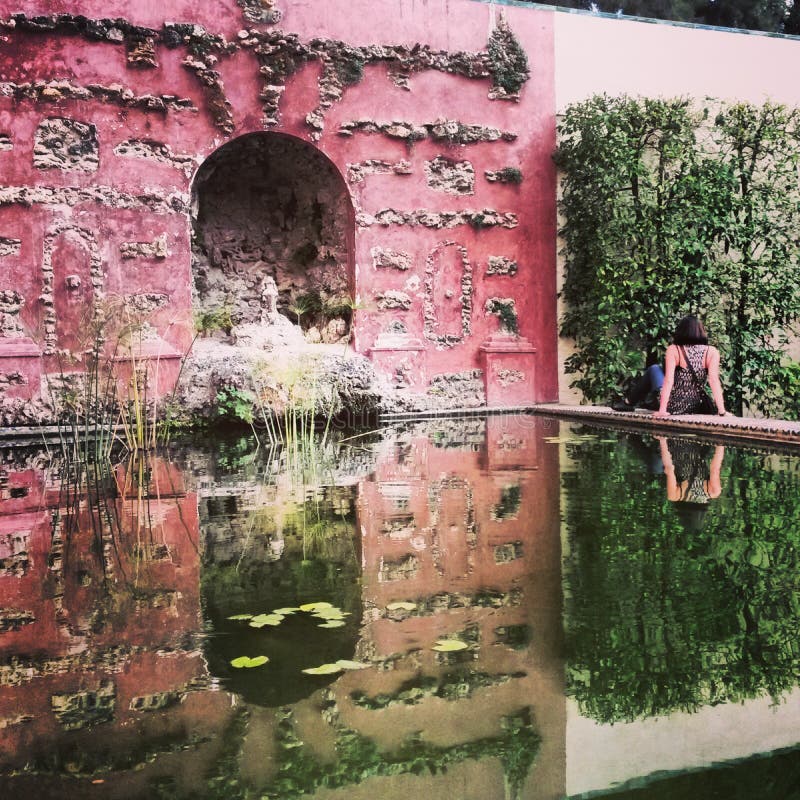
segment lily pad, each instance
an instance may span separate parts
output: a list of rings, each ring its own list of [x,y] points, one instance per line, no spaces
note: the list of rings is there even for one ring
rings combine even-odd
[[[261,666],[269,662],[269,657],[262,655],[254,657],[242,656],[234,659],[229,663],[236,668],[251,668]]]
[[[228,620],[247,620],[252,619],[254,615],[250,614],[238,614],[227,617]]]
[[[322,609],[314,612],[313,616],[318,618],[329,619],[339,619],[350,615],[350,612],[344,612],[337,608],[331,608],[329,609]]]
[[[337,663],[327,663],[329,664],[324,664],[318,667],[303,669],[301,672],[312,675],[323,675],[334,674],[343,671],[343,667]]]
[[[285,608],[276,609],[271,613],[283,616],[292,614],[302,610],[298,607],[287,607]]]
[[[336,628],[344,626],[347,623],[343,620],[337,619],[333,619],[328,621],[323,624],[318,625],[319,628]]]
[[[405,611],[409,611],[416,610],[417,606],[415,603],[402,601],[400,602],[395,602],[391,603],[386,606],[387,610],[392,611],[400,610]]]
[[[261,614],[254,617],[250,620],[249,625],[253,627],[260,628],[266,626],[275,626],[280,625],[284,618],[282,615],[274,614]]]
[[[344,670],[360,670],[368,668],[372,666],[371,664],[367,663],[360,662],[342,659],[341,659],[336,662],[336,665],[340,666]]]
[[[317,611],[323,609],[328,609],[333,608],[332,604],[328,602],[314,602],[310,603],[307,603],[300,606],[299,610],[306,612],[310,612]]]
[[[453,639],[440,639],[432,649],[439,652],[454,652],[467,649],[469,645],[461,640]]]

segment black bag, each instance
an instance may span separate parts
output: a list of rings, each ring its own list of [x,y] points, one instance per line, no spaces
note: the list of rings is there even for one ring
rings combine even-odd
[[[704,389],[703,393],[699,401],[699,404],[694,413],[708,415],[714,415],[718,413],[715,403]]]
[[[696,373],[686,353],[685,349],[681,347],[685,359],[690,371],[694,383],[700,395],[699,400],[691,413],[707,415],[713,415],[718,413],[715,402],[708,393],[705,386],[701,385]]]
[[[660,405],[661,388],[650,391],[642,402],[639,407],[646,409],[655,411],[659,409]]]

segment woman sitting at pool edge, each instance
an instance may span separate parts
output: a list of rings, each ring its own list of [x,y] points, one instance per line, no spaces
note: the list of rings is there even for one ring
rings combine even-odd
[[[705,328],[697,317],[690,315],[683,318],[676,327],[672,344],[667,348],[663,384],[661,389],[659,409],[652,415],[657,418],[664,418],[671,415],[693,414],[700,411],[706,380],[710,388],[719,416],[727,416],[719,373],[720,355],[718,349],[709,345]]]

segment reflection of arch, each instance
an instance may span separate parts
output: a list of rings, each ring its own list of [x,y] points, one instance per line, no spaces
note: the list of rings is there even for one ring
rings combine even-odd
[[[41,301],[44,307],[43,321],[44,329],[44,354],[51,355],[58,349],[59,339],[58,331],[59,315],[57,305],[70,301],[71,295],[78,293],[76,311],[85,315],[86,309],[81,300],[89,299],[93,317],[99,313],[98,301],[103,297],[104,273],[96,235],[87,229],[75,227],[73,222],[62,222],[50,228],[44,238],[41,267],[42,271],[42,288]],[[61,263],[55,264],[53,257],[58,241],[62,236],[65,241],[78,245],[88,256],[88,274],[83,276],[79,274],[65,274],[70,271]],[[61,320],[63,330],[75,334],[81,329],[80,320]],[[63,273],[64,286],[57,284],[55,275],[57,265]],[[89,278],[84,286],[83,278]]]
[[[258,132],[244,135],[223,145],[203,163],[192,182],[194,307],[201,313],[224,309],[233,326],[261,321],[265,278],[272,277],[278,285],[278,309],[283,315],[299,320],[304,328],[321,325],[334,317],[351,318],[354,292],[354,247],[355,213],[344,178],[330,159],[310,143],[284,134]]]

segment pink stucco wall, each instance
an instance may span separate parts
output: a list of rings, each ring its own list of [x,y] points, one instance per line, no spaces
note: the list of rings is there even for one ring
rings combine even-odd
[[[800,88],[795,78],[800,61],[800,43],[794,38],[611,18],[587,14],[558,14],[554,16],[556,105],[558,110],[598,93],[670,97],[681,96],[760,103],[768,99],[793,105],[800,103]]]
[[[160,299],[148,320],[157,332],[162,352],[183,353],[192,339],[189,201],[192,172],[162,161],[120,157],[114,150],[123,141],[137,139],[168,146],[172,155],[189,156],[198,164],[225,142],[252,131],[273,130],[309,141],[313,136],[305,117],[320,103],[321,62],[310,59],[285,80],[277,124],[266,124],[261,94],[265,83],[252,47],[242,46],[239,30],[281,30],[305,44],[317,37],[353,45],[428,46],[434,51],[482,53],[499,18],[501,7],[462,0],[385,0],[277,1],[282,18],[276,25],[247,22],[235,0],[216,2],[36,2],[3,3],[0,17],[66,14],[125,21],[160,31],[165,23],[195,23],[237,45],[207,66],[218,73],[232,119],[227,131],[217,124],[197,71],[183,65],[189,51],[155,42],[155,68],[132,68],[126,61],[126,44],[55,31],[28,31],[8,26],[0,55],[0,81],[8,87],[0,100],[0,134],[8,134],[9,147],[0,151],[0,187],[9,187],[0,203],[0,236],[20,243],[2,258],[0,289],[16,289],[25,299],[19,317],[26,336],[44,351],[43,372],[57,369],[48,352],[78,345],[72,329],[83,329],[94,296],[158,295]],[[484,370],[486,355],[480,348],[498,329],[498,319],[484,310],[489,297],[513,299],[526,346],[508,374],[520,387],[504,391],[507,403],[556,400],[555,216],[553,26],[552,12],[513,7],[502,9],[508,24],[526,52],[532,73],[516,101],[490,99],[491,80],[426,69],[411,72],[406,89],[393,82],[384,63],[367,63],[361,82],[346,87],[325,114],[324,129],[315,144],[346,177],[355,213],[353,270],[360,310],[355,313],[355,349],[367,355],[392,322],[402,322],[414,344],[420,391],[437,375]],[[99,162],[94,170],[37,168],[32,159],[37,126],[51,116],[96,126]],[[504,131],[507,139],[454,145],[431,137],[413,144],[379,133],[339,134],[339,126],[358,120],[428,125],[442,119]],[[135,95],[176,96],[195,107],[154,111],[107,99],[76,99],[65,96],[22,96],[24,83],[68,80],[74,87],[123,87]],[[382,219],[387,209],[401,214],[493,211],[517,216],[508,226],[476,227],[462,221],[450,228]],[[425,165],[438,157],[471,164],[475,176],[473,193],[450,195],[426,183]],[[369,174],[359,182],[348,179],[348,165],[373,160],[410,162],[405,173]],[[100,186],[105,199],[67,197],[29,202],[25,187],[93,189]],[[387,270],[374,266],[375,247],[410,255],[410,270]],[[521,186],[487,181],[484,171],[517,166],[525,176]],[[123,243],[151,244],[165,236],[167,245],[157,255],[145,248],[135,257],[121,257]],[[517,274],[487,274],[489,256],[517,262]],[[407,296],[406,308],[384,308],[381,299],[388,290]],[[375,363],[391,372],[398,358],[380,351]],[[29,386],[21,393],[34,394],[36,379],[29,358]],[[430,332],[455,335],[456,342],[435,341]],[[78,275],[81,287],[65,290],[65,279]],[[16,363],[9,357],[0,372],[10,372]],[[55,297],[40,299],[49,282]],[[58,329],[45,341],[47,323]]]
[[[336,167],[346,185],[352,207],[346,252],[358,303],[353,344],[392,379],[405,370],[406,385],[423,394],[440,378],[479,376],[490,404],[507,405],[553,400],[568,397],[557,336],[556,174],[552,161],[557,111],[597,92],[797,102],[800,96],[795,77],[800,51],[793,40],[462,0],[278,0],[267,6],[283,14],[276,23],[247,21],[237,0],[152,2],[23,0],[0,5],[0,284],[0,390],[8,397],[34,397],[44,376],[64,368],[55,355],[62,349],[79,349],[87,336],[93,302],[117,297],[144,309],[155,336],[148,354],[181,356],[193,336],[190,199],[193,173],[216,149],[246,133],[271,130],[311,143]],[[532,73],[515,100],[493,98],[491,76],[467,77],[461,60],[485,64],[487,42],[502,16],[527,55]],[[10,20],[16,12],[27,16],[66,14],[153,28],[153,63],[134,64],[126,56],[129,34],[89,36],[65,29],[37,30]],[[40,161],[35,145],[53,117],[58,125],[94,126],[95,162],[65,169]],[[396,56],[369,60],[360,79],[331,93],[325,70],[328,49],[388,47]],[[523,339],[517,350],[497,338],[498,318],[485,310],[491,298],[513,301]],[[425,174],[441,157],[472,172],[475,185],[458,193],[448,192]],[[432,125],[443,120],[506,134],[462,144],[431,135]],[[292,36],[305,55],[284,74],[268,74],[256,50],[277,47],[292,55]],[[415,62],[403,87],[397,77],[399,47],[414,61],[417,46],[430,49],[439,65]],[[129,140],[147,141],[166,158],[124,157],[117,148]],[[385,128],[394,123],[429,127],[419,142],[396,136]],[[491,182],[485,173],[515,166],[524,174],[522,184]],[[195,23],[196,52],[170,24]],[[406,267],[379,265],[379,252],[399,253]],[[469,214],[495,212],[495,225],[470,224]],[[222,38],[207,52],[205,33]],[[160,381],[167,386],[176,370],[164,369]],[[490,262],[516,265],[516,272],[492,267]],[[277,31],[286,35],[281,43],[264,39]],[[352,165],[374,165],[355,177]],[[322,117],[324,126],[309,124],[307,115]]]

